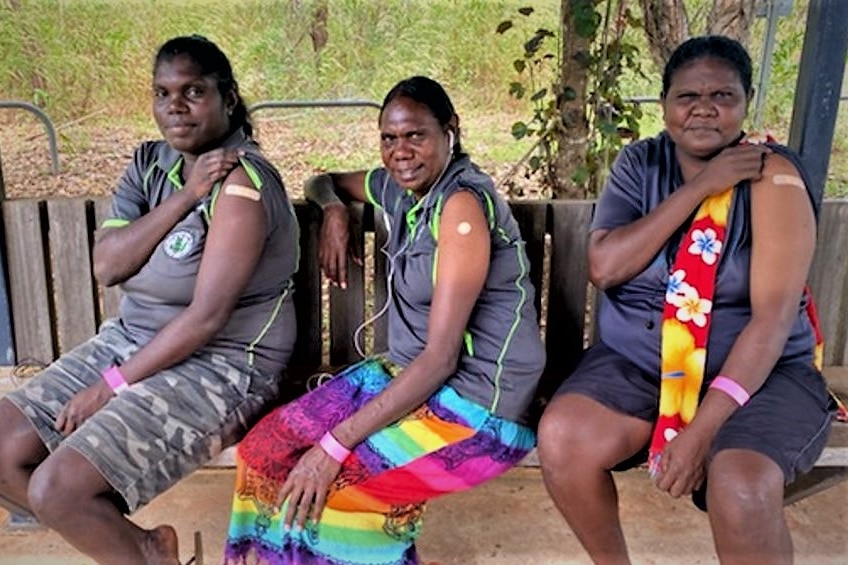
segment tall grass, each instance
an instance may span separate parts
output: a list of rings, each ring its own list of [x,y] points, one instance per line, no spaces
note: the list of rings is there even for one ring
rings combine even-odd
[[[232,60],[243,90],[252,100],[359,97],[378,99],[400,78],[416,73],[434,75],[452,92],[466,92],[476,101],[495,104],[507,102],[506,83],[510,67],[509,63],[518,46],[494,33],[495,25],[523,3],[518,1],[330,0],[329,43],[316,54],[309,33],[315,3],[310,1],[274,0],[220,1],[124,0],[111,2],[100,0],[23,0],[0,7],[0,90],[2,97],[34,101],[59,121],[105,108],[112,115],[147,115],[151,57],[160,43],[175,35],[199,33],[217,42]],[[550,13],[555,22],[557,3],[548,1]]]
[[[498,22],[515,16],[519,6],[534,5],[536,21],[550,29],[558,29],[560,0],[329,0],[328,43],[316,53],[309,33],[316,2],[312,0],[182,0],[6,0],[0,7],[0,98],[32,101],[46,110],[56,123],[96,115],[97,119],[149,121],[151,58],[160,43],[176,35],[199,33],[218,43],[231,59],[248,103],[265,100],[364,98],[378,101],[398,79],[414,74],[428,74],[441,81],[451,93],[464,118],[506,115],[502,120],[484,120],[485,128],[503,128],[499,131],[481,132],[481,141],[498,144],[491,152],[504,160],[517,159],[524,147],[509,138],[510,116],[530,115],[528,107],[508,96],[508,84],[516,78],[512,65],[529,33],[495,34]],[[797,0],[792,16],[780,20],[765,114],[765,126],[786,140],[803,37],[807,0]],[[841,104],[832,168],[835,178],[828,190],[836,194],[848,193],[848,103]],[[621,86],[627,95],[656,95],[660,88],[659,74],[644,47],[643,67],[646,77],[628,76]],[[642,135],[652,135],[662,128],[661,116],[656,106],[646,106]],[[757,19],[750,51],[758,67],[765,21]],[[706,15],[705,0],[687,1],[696,31]],[[643,43],[640,30],[631,30],[634,41]]]

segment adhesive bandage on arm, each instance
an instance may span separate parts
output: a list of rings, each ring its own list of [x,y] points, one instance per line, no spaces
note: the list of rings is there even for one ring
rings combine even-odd
[[[457,226],[457,232],[461,235],[468,235],[472,231],[472,227],[470,223],[465,221],[461,221]]]
[[[225,194],[246,198],[253,201],[259,201],[261,196],[260,192],[254,188],[241,185],[231,184],[226,186],[224,190]]]
[[[789,185],[798,187],[807,190],[804,181],[799,177],[795,175],[781,174],[775,174],[772,178],[774,185]]]

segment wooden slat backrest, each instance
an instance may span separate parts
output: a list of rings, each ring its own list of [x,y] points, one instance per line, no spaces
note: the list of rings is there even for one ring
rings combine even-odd
[[[812,293],[815,299],[821,327],[825,338],[824,359],[824,366],[845,365],[848,361],[848,328],[846,328],[846,318],[848,314],[848,201],[826,201],[822,207],[819,223],[817,247],[809,279]]]
[[[550,273],[546,325],[547,370],[543,381],[540,385],[540,393],[545,396],[550,393],[553,386],[570,372],[584,347],[585,324],[586,318],[587,274],[586,244],[593,203],[585,201],[551,201],[549,208],[549,223],[551,235]]]
[[[299,245],[300,262],[298,270],[294,277],[295,290],[294,299],[298,329],[295,347],[291,361],[292,367],[303,367],[309,370],[319,367],[322,362],[322,323],[321,276],[317,253],[320,221],[320,210],[304,203],[295,204],[295,211],[298,219],[300,236]]]
[[[120,302],[120,288],[117,286],[108,287],[98,286],[100,303],[99,301],[98,320],[101,322],[106,319],[117,316]],[[111,208],[111,199],[106,197],[94,199],[95,229],[101,225],[104,220],[108,218]]]
[[[94,302],[97,291],[92,274],[90,248],[92,243],[87,201],[83,199],[56,199],[47,201],[50,257],[50,261],[54,284],[55,316],[55,325],[60,354],[64,353],[88,339],[96,332],[97,324]]]
[[[355,346],[353,337],[356,330],[365,320],[365,268],[348,258],[347,265],[347,289],[331,286],[330,291],[330,320],[329,324],[330,338],[329,363],[333,366],[345,365],[359,358]],[[359,257],[365,257],[364,227],[364,205],[350,206],[350,226],[352,235],[350,245],[354,254]]]
[[[91,272],[90,248],[95,238],[94,230],[109,211],[108,197],[89,200],[17,200],[3,202],[10,290],[14,322],[16,360],[37,359],[46,363],[92,334],[103,319],[117,313],[119,290],[96,288]],[[294,203],[300,226],[301,263],[296,278],[295,306],[298,320],[298,337],[291,365],[293,372],[308,373],[329,362],[334,367],[358,360],[352,336],[356,328],[385,304],[388,262],[381,250],[388,236],[379,212],[374,216],[370,206],[353,206],[353,230],[373,234],[357,239],[361,255],[369,260],[362,268],[350,262],[348,290],[331,289],[327,305],[317,258],[320,210],[304,202]],[[531,279],[537,290],[537,306],[547,304],[546,318],[542,319],[550,369],[546,374],[541,391],[546,392],[571,369],[586,339],[593,339],[592,315],[585,317],[587,299],[592,305],[596,294],[587,284],[586,243],[593,203],[588,201],[513,202],[511,206],[526,242]],[[826,201],[822,210],[818,247],[809,279],[818,307],[826,342],[825,365],[844,365],[848,357],[848,202]],[[371,340],[361,339],[369,352],[386,350],[386,316],[374,321]]]
[[[44,363],[51,361],[56,355],[53,344],[52,303],[50,289],[52,285],[46,253],[46,232],[42,220],[42,212],[47,206],[36,200],[6,201],[3,206],[7,258],[16,354],[16,361],[34,360]]]

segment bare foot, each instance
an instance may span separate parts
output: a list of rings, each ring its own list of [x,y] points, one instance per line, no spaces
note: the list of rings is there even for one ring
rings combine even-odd
[[[179,565],[178,541],[176,532],[173,527],[166,525],[161,525],[151,530],[147,530],[147,538],[142,550],[148,565]]]

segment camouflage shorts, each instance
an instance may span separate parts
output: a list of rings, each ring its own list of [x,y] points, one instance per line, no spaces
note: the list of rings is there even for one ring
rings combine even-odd
[[[101,379],[100,372],[108,366],[122,363],[139,349],[118,321],[110,320],[104,324],[97,336],[64,355],[21,388],[6,395],[35,426],[40,437],[51,452],[63,445],[72,447],[89,460],[109,483],[125,500],[128,512],[134,512],[154,497],[240,439],[277,396],[277,379],[233,364],[219,354],[196,354],[181,363],[145,379],[112,399],[66,439],[52,427],[60,410],[74,394]]]

